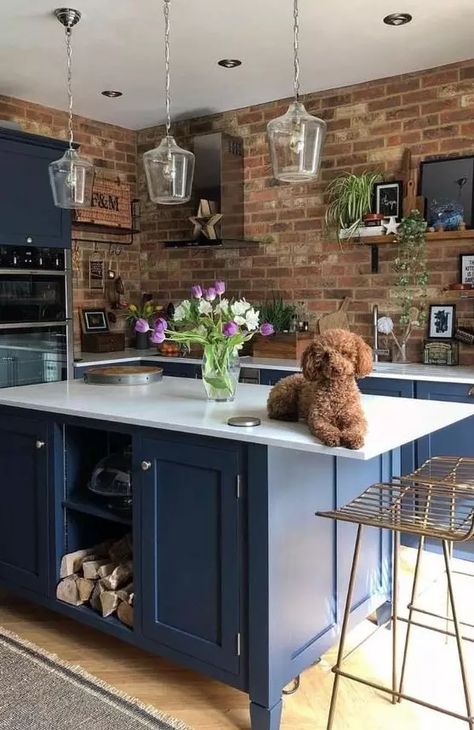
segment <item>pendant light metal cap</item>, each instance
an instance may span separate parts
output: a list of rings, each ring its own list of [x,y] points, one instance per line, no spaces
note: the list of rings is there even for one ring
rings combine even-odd
[[[173,136],[167,135],[162,140],[158,147],[148,151],[143,156],[144,166],[150,199],[157,204],[166,205],[173,205],[186,203],[191,199],[193,178],[194,174],[195,157],[193,153],[178,146]]]
[[[94,167],[91,161],[82,157],[73,149],[68,149],[61,158],[49,164],[49,175],[54,203],[57,207],[67,209],[86,208],[91,206],[92,192],[94,177]]]
[[[311,181],[317,177],[320,166],[322,149],[326,134],[326,123],[321,119],[309,114],[303,104],[296,99],[290,105],[286,114],[270,121],[267,126],[273,172],[275,178],[283,182],[296,184]]]

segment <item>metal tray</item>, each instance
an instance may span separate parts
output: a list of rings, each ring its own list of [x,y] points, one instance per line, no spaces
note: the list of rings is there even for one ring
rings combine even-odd
[[[86,384],[101,385],[144,385],[162,380],[163,372],[162,368],[146,366],[113,366],[104,368],[91,368],[87,369],[84,375],[84,381]]]

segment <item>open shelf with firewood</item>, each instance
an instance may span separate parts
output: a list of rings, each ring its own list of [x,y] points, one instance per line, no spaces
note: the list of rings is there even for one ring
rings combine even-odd
[[[125,434],[73,426],[65,426],[65,475],[62,505],[64,531],[62,547],[57,556],[57,576],[56,599],[68,605],[70,611],[81,611],[84,616],[89,615],[88,623],[99,626],[105,621],[115,627],[114,634],[133,629],[134,577],[132,520],[131,461],[131,438]]]

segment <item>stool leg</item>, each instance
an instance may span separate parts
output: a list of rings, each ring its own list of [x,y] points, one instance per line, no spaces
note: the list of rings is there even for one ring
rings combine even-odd
[[[423,553],[425,540],[424,536],[420,536],[416,561],[411,594],[410,606],[407,624],[407,630],[404,647],[399,688],[399,692],[402,693],[403,689],[408,650],[409,642],[411,636],[412,620],[414,609],[413,608],[417,592],[420,565],[421,563],[421,557]],[[399,697],[397,702],[401,702],[401,697]]]
[[[357,566],[360,550],[360,546],[362,530],[362,525],[359,524],[358,526],[352,564],[346,601],[336,664],[333,670],[335,673],[328,720],[327,726],[327,730],[331,730],[333,724],[340,677],[336,670],[341,668],[343,659],[345,642],[353,596]]]
[[[449,637],[448,633],[451,629],[450,624],[450,603],[449,590],[447,586],[446,595],[446,631],[445,644],[449,644]],[[452,564],[452,562],[454,551],[454,545],[452,541],[449,541],[448,546],[448,552],[450,564]]]
[[[397,655],[398,601],[398,577],[400,538],[400,533],[397,531],[393,533],[393,575],[392,598],[392,605],[393,609],[392,618],[392,705],[397,702],[396,692],[398,691],[397,672]]]
[[[472,708],[470,692],[463,650],[463,643],[461,634],[460,625],[458,620],[453,588],[450,560],[449,545],[447,540],[443,540],[442,543],[447,577],[449,598],[451,606],[452,618],[455,633],[460,665],[462,679],[469,725],[470,730],[474,730],[474,722],[472,718]]]

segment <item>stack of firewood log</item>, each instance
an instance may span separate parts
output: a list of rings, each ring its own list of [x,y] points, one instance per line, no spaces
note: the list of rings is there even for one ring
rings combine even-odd
[[[58,599],[74,606],[87,604],[93,609],[106,617],[116,614],[120,621],[133,628],[133,606],[134,602],[133,581],[132,538],[129,533],[119,540],[110,540],[88,549],[78,550],[63,556],[60,568],[60,580],[56,593]]]

